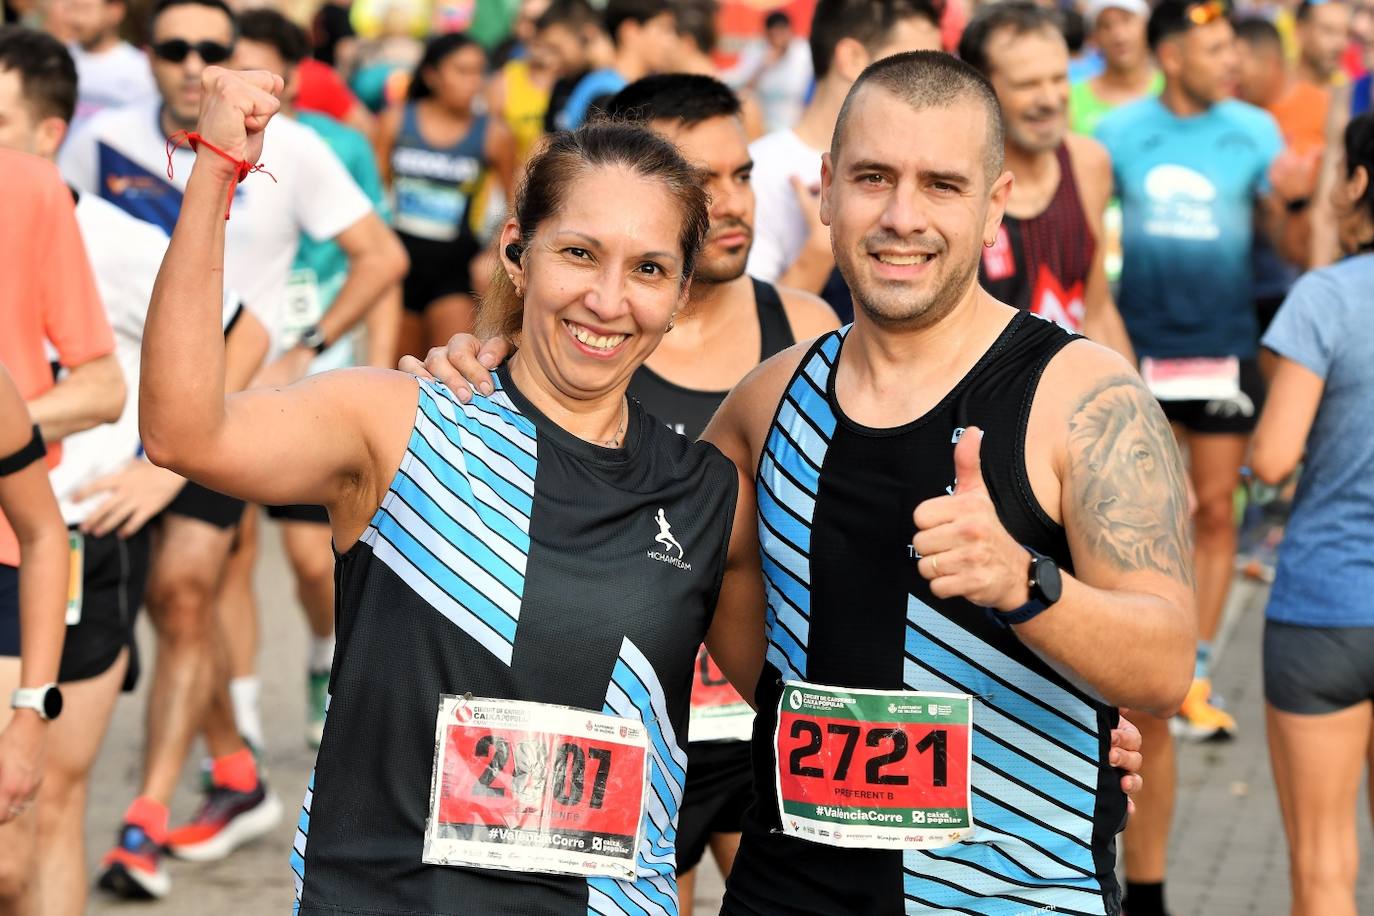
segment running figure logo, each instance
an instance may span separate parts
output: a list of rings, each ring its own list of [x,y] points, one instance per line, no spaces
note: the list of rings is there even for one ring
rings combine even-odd
[[[692,564],[684,560],[684,550],[681,544],[671,532],[671,526],[667,519],[663,508],[659,508],[654,520],[658,526],[659,531],[654,540],[657,546],[646,551],[647,557],[655,561],[665,563],[684,571],[691,571]],[[672,552],[675,548],[678,553],[675,557]]]
[[[655,541],[663,546],[665,550],[677,548],[679,559],[683,556],[684,552],[681,545],[670,531],[671,527],[665,516],[664,508],[659,508],[655,521],[660,529]]]

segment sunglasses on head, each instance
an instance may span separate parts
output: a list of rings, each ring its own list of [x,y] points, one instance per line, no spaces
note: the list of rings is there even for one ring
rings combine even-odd
[[[182,63],[193,50],[205,64],[210,65],[225,62],[231,55],[233,50],[232,46],[209,40],[192,43],[182,39],[171,39],[151,45],[154,55],[160,59],[173,63]]]
[[[1219,0],[1206,0],[1206,2],[1196,3],[1187,7],[1185,15],[1189,23],[1195,26],[1203,26],[1225,18],[1227,13],[1225,4]]]

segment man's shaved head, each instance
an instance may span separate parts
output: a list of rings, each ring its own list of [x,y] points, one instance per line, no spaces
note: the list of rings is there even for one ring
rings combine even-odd
[[[1000,106],[995,91],[985,76],[969,65],[946,53],[935,51],[913,51],[887,57],[868,66],[851,87],[837,120],[830,153],[833,162],[838,162],[849,115],[855,99],[866,86],[877,87],[895,95],[914,109],[951,107],[957,103],[972,101],[980,102],[987,113],[987,129],[983,159],[988,182],[996,180],[1003,170],[1005,133]]]

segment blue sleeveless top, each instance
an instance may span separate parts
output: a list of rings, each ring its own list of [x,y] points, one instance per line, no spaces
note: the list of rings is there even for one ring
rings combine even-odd
[[[442,148],[430,144],[422,135],[419,127],[416,101],[405,105],[401,130],[391,154],[394,202],[394,227],[406,235],[439,242],[450,242],[466,232],[469,202],[480,186],[487,168],[485,154],[486,116],[476,116],[468,133],[456,143]]]

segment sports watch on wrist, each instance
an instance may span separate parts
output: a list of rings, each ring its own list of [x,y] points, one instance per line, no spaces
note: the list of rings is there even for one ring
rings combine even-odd
[[[1003,626],[1022,624],[1030,620],[1050,607],[1059,600],[1062,594],[1062,580],[1059,568],[1053,560],[1025,546],[1030,556],[1028,571],[1029,600],[1021,606],[1008,612],[994,614],[994,619]]]
[[[55,719],[60,715],[63,707],[63,696],[57,684],[52,683],[38,687],[17,689],[12,693],[11,704],[12,709],[31,709],[37,711],[42,720],[49,721]]]
[[[312,350],[319,356],[327,349],[328,345],[323,333],[317,324],[312,324],[303,331],[297,343]]]

